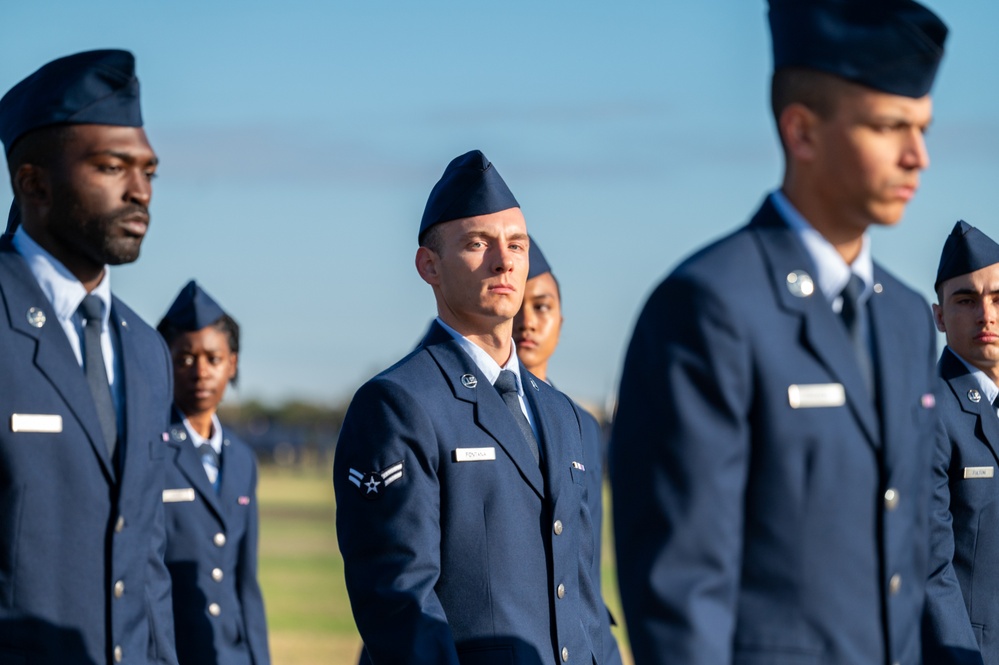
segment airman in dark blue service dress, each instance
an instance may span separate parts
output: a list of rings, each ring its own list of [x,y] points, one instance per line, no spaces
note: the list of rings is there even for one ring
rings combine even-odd
[[[590,577],[594,555],[580,425],[570,400],[526,371],[516,358],[510,325],[521,304],[527,271],[528,234],[519,206],[492,164],[477,150],[453,160],[430,195],[421,227],[417,271],[434,289],[439,316],[414,352],[361,386],[351,402],[336,449],[333,478],[337,504],[336,527],[353,614],[364,644],[363,663],[498,664],[601,663],[600,612],[604,611]]]
[[[166,341],[173,357],[175,381],[173,419],[168,430],[166,487],[163,496],[167,533],[166,560],[172,579],[177,652],[180,665],[270,665],[265,609],[257,574],[259,525],[257,503],[257,467],[252,448],[221,425],[216,412],[228,384],[236,378],[239,349],[239,325],[193,279],[183,288],[157,327]]]
[[[928,161],[922,135],[932,116],[929,95],[947,30],[937,17],[915,2],[770,0],[774,52],[773,105],[786,162],[783,186],[765,200],[748,224],[683,261],[651,294],[638,320],[626,356],[610,450],[618,571],[626,622],[636,663],[739,665],[918,665],[921,661],[920,628],[927,574],[930,466],[937,421],[934,406],[935,333],[926,301],[872,261],[866,227],[897,223]]]
[[[149,219],[150,179],[157,160],[143,132],[134,57],[124,50],[82,52],[52,61],[12,88],[0,101],[0,137],[4,144],[20,220],[0,241],[0,514],[0,662],[39,665],[176,664],[161,494],[167,449],[164,440],[172,391],[167,350],[160,336],[112,294],[106,265],[134,261]]]
[[[940,441],[934,466],[935,502],[932,517],[932,573],[927,595],[925,639],[925,662],[943,665],[983,662],[988,665],[999,663],[999,581],[996,570],[999,559],[999,486],[995,471],[999,452],[999,386],[999,344],[994,337],[999,331],[999,245],[980,230],[960,220],[954,227],[943,247],[935,283],[938,300],[933,307],[938,329],[946,334],[947,344],[937,364],[941,380],[938,408],[946,434]]]

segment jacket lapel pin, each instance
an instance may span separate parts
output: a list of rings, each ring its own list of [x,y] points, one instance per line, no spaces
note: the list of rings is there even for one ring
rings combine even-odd
[[[814,282],[810,276],[806,272],[799,270],[795,270],[788,274],[786,278],[786,284],[789,291],[793,296],[800,298],[808,298],[814,293],[815,287]]]

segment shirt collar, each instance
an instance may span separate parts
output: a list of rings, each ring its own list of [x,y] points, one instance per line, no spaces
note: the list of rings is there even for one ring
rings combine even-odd
[[[948,347],[953,355],[966,367],[978,384],[986,399],[991,405],[999,394],[999,386],[981,370],[971,365],[962,357],[952,349]]]
[[[15,232],[12,241],[15,248],[24,259],[43,292],[48,299],[57,318],[62,321],[68,321],[75,315],[87,292],[82,283],[60,262],[42,247],[25,231],[23,226],[19,226]],[[110,274],[105,265],[103,278],[91,294],[99,297],[103,304],[102,313],[103,319],[102,326],[106,326],[109,317],[111,301]]]
[[[513,372],[517,380],[518,395],[523,396],[524,392],[520,372],[520,364],[516,352],[515,344],[511,338],[511,354],[506,364],[502,367],[483,349],[467,338],[463,336],[444,322],[441,318],[437,316],[436,321],[449,333],[472,360],[491,385],[495,383],[502,370],[508,370]]]
[[[185,427],[189,435],[189,439],[196,449],[203,443],[207,443],[214,449],[216,453],[221,453],[222,443],[222,428],[216,413],[212,415],[212,433],[210,438],[206,439],[199,434],[193,427],[185,415],[183,421]]]
[[[863,234],[861,250],[852,264],[847,264],[832,244],[807,221],[779,189],[771,193],[771,201],[778,212],[802,243],[813,262],[818,273],[816,277],[819,288],[830,302],[837,299],[849,281],[852,273],[861,278],[864,283],[864,290],[860,297],[862,303],[873,293],[873,261],[870,246],[870,239],[867,233]]]

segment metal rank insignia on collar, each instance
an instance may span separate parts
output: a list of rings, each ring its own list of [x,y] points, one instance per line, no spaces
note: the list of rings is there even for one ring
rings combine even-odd
[[[353,468],[349,468],[349,481],[357,487],[362,496],[370,500],[374,500],[382,496],[383,490],[403,476],[403,462],[401,461],[380,471],[363,473]]]
[[[982,398],[980,392],[976,389],[969,390],[967,395],[969,400],[974,403],[980,402]]]
[[[463,386],[470,389],[474,389],[477,385],[477,379],[474,375],[470,374],[463,374],[460,379]]]

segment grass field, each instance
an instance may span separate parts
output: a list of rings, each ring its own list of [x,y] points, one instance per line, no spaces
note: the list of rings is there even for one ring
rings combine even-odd
[[[343,579],[343,570],[334,528],[334,501],[329,469],[300,470],[262,467],[258,491],[261,522],[259,575],[267,608],[273,665],[349,665],[356,662],[361,643],[351,615]],[[609,520],[605,519],[603,566],[605,600],[619,619],[621,614],[617,596],[609,534]],[[615,632],[624,652],[622,634]],[[625,652],[625,663],[631,663]]]

